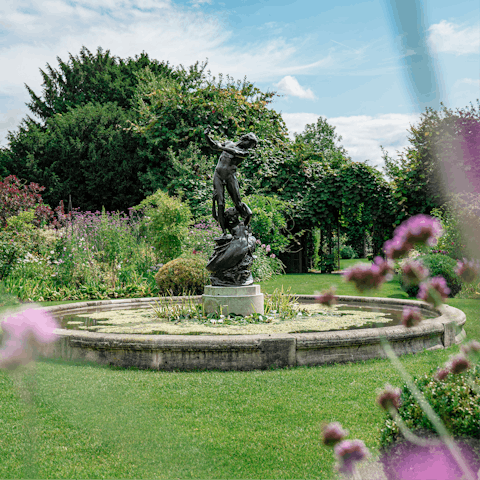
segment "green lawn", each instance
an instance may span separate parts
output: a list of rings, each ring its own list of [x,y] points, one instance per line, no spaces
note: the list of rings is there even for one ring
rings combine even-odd
[[[18,379],[0,371],[0,478],[316,478],[328,480],[336,478],[332,452],[320,445],[321,422],[340,421],[351,433],[350,438],[362,438],[375,455],[378,447],[379,431],[384,415],[375,404],[376,390],[388,382],[400,386],[400,378],[387,360],[373,360],[368,362],[317,367],[244,372],[167,372],[128,370],[85,364],[54,361],[38,362],[35,367],[33,404],[29,407],[17,398],[21,389]],[[338,294],[353,294],[337,275],[287,275],[265,283],[261,288],[266,292],[283,285],[296,293],[313,293],[338,280]],[[411,374],[420,375],[445,361],[450,354],[459,351],[457,345],[446,350],[403,356],[402,361]],[[451,299],[448,303],[467,312],[467,336],[480,340],[480,300]],[[403,293],[393,280],[378,295],[396,297]]]
[[[402,290],[397,279],[391,281],[384,284],[381,290],[375,290],[361,294],[357,291],[352,283],[345,282],[342,275],[334,274],[292,274],[276,276],[265,282],[261,283],[262,292],[267,293],[272,293],[276,289],[282,289],[286,290],[290,287],[292,293],[301,294],[314,294],[330,288],[332,285],[337,287],[337,294],[341,295],[345,295],[398,298],[408,298],[407,294]]]

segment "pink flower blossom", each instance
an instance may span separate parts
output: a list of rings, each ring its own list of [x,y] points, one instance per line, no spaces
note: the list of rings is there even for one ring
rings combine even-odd
[[[271,250],[271,247],[272,246],[268,245],[266,247],[266,251],[268,254]]]
[[[402,238],[394,237],[393,239],[386,241],[383,248],[386,256],[391,259],[396,259],[400,258],[408,253],[413,247],[413,245],[408,243]]]
[[[378,395],[376,400],[378,405],[385,410],[388,410],[392,405],[397,411],[401,404],[400,399],[401,392],[400,388],[395,388],[389,384],[387,384],[382,392]]]
[[[461,373],[469,369],[471,365],[469,361],[464,354],[460,353],[451,358],[451,360],[447,363],[447,367],[451,373],[456,374]]]
[[[357,462],[361,461],[370,455],[363,441],[359,440],[345,440],[335,446],[335,454],[340,461],[340,463],[337,467],[340,472],[352,475],[354,471]]]
[[[416,245],[433,245],[437,243],[437,239],[442,235],[441,223],[436,219],[427,215],[420,214],[408,219],[395,229],[393,239],[387,241],[384,245],[384,250],[387,257],[393,259],[397,259],[403,256]]]
[[[0,351],[0,368],[13,369],[21,365],[24,365],[32,361],[39,346],[53,342],[57,337],[54,331],[58,326],[57,321],[47,314],[39,310],[31,309],[27,309],[13,316],[8,317],[0,324],[3,331],[3,345]]]
[[[415,326],[419,324],[422,319],[422,315],[420,309],[417,307],[404,307],[402,314],[402,323],[406,328],[410,328]]]
[[[261,243],[262,242],[258,239],[256,239],[256,244],[260,245]]]
[[[394,262],[390,259],[384,259],[380,256],[376,256],[371,267],[372,272],[380,276],[384,276],[387,282],[393,278],[394,266]]]
[[[331,288],[323,292],[319,295],[315,297],[315,301],[323,305],[332,306],[336,304],[337,299],[335,295],[336,288],[337,287],[333,286]]]
[[[433,217],[424,214],[420,214],[410,218],[401,224],[394,232],[394,237],[403,238],[406,243],[414,245],[429,245],[431,246],[436,244],[438,239],[443,233],[441,224],[439,220]]]
[[[329,446],[333,446],[341,441],[350,433],[346,430],[344,430],[339,422],[332,422],[327,425],[323,426],[322,431],[322,440],[324,445]]]
[[[446,368],[438,368],[435,374],[434,378],[438,381],[443,381],[449,374],[450,373],[448,369]]]
[[[480,272],[480,265],[478,261],[474,262],[475,261],[468,261],[465,259],[463,259],[463,262],[459,261],[455,270],[455,273],[466,283],[471,283],[475,281],[478,277]]]
[[[276,258],[276,255],[272,253],[270,256],[270,258]]]
[[[261,248],[265,248],[264,249],[267,247],[265,246],[267,245],[263,244],[262,243]]]
[[[346,281],[350,281],[354,283],[356,288],[361,292],[371,289],[377,289],[386,281],[386,277],[382,273],[382,268],[377,265],[358,264],[358,265],[348,268],[343,274]]]
[[[450,293],[450,289],[448,287],[445,278],[438,276],[420,284],[420,288],[416,298],[418,298],[425,301],[435,307],[437,307],[443,303]]]

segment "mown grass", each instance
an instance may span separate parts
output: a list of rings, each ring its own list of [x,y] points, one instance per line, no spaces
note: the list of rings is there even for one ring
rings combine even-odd
[[[30,405],[19,399],[22,390],[19,378],[0,371],[0,478],[315,478],[331,480],[336,477],[332,452],[321,446],[320,434],[322,422],[338,421],[351,431],[350,438],[361,438],[375,455],[384,414],[375,404],[376,390],[386,383],[401,385],[400,377],[387,360],[373,360],[361,363],[247,372],[166,372],[125,370],[94,365],[55,361],[38,362],[31,380],[34,396]],[[455,346],[446,350],[403,356],[402,361],[410,373],[419,376],[442,363],[459,348]],[[450,299],[448,303],[467,312],[467,337],[480,339],[480,302],[475,300]],[[285,289],[290,285],[295,293],[313,293],[324,278],[327,283],[338,275],[282,276]],[[380,296],[398,295],[398,285],[394,280],[379,292]],[[338,289],[339,294],[350,294],[344,283]],[[274,287],[271,280],[261,287],[264,291]]]
[[[299,294],[314,294],[325,290],[333,286],[337,287],[336,294],[341,295],[364,296],[372,297],[408,298],[407,294],[401,288],[397,278],[385,283],[380,290],[376,290],[359,293],[355,288],[353,284],[345,282],[343,275],[333,274],[292,274],[276,276],[267,281],[261,283],[261,288],[263,293],[272,293],[277,289],[291,290],[292,293]]]

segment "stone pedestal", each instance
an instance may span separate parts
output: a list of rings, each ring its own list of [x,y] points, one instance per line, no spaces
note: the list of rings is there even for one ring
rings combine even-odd
[[[264,295],[261,293],[259,285],[250,285],[248,286],[234,286],[230,287],[206,286],[204,292],[202,299],[204,304],[206,313],[220,312],[224,315],[233,314],[247,316],[255,313],[264,314]]]

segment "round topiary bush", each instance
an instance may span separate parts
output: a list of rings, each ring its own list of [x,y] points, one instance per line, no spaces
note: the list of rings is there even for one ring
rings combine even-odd
[[[209,273],[206,269],[207,261],[200,256],[195,256],[191,257],[180,257],[169,262],[159,269],[155,277],[156,282],[161,294],[166,295],[178,295],[187,294],[196,295],[203,294],[204,288],[209,282]]]
[[[454,297],[462,289],[462,281],[455,272],[455,269],[457,265],[457,261],[447,255],[441,254],[430,254],[417,257],[416,260],[421,261],[430,272],[430,277],[442,276],[446,281],[447,285],[450,289],[450,297]],[[400,284],[403,290],[406,291],[409,297],[416,297],[420,288],[415,285],[406,285],[403,281],[402,277],[400,275]]]

